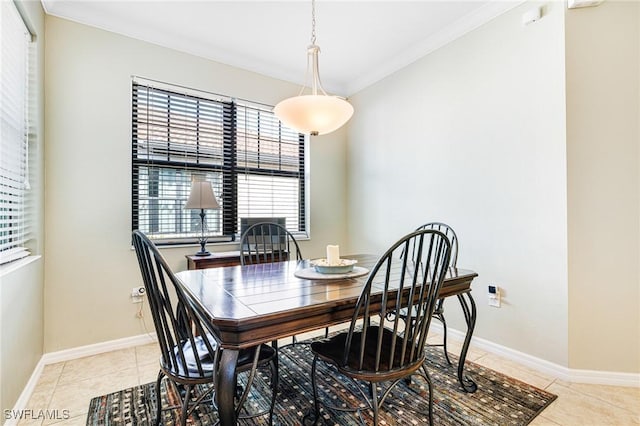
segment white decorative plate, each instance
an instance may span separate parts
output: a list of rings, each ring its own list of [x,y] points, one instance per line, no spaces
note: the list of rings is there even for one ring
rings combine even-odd
[[[366,268],[355,266],[353,266],[351,272],[339,273],[321,273],[316,271],[315,267],[311,267],[302,269],[295,271],[294,275],[299,278],[314,280],[332,280],[350,278],[354,278],[362,276],[368,274],[369,270]]]
[[[336,265],[330,265],[327,261],[327,259],[316,259],[309,262],[315,269],[318,273],[327,274],[341,274],[351,272],[358,260],[346,259],[340,259],[340,263]]]

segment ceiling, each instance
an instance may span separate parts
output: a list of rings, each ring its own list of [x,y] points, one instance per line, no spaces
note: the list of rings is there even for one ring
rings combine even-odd
[[[172,1],[128,0],[41,0],[48,14],[107,30],[298,84],[303,84],[306,67],[306,48],[310,44],[311,26],[311,0],[268,1],[206,1],[176,0]],[[517,0],[475,0],[469,1],[447,0],[438,1],[428,0],[401,1],[359,0],[345,1],[317,0],[316,5],[316,44],[320,46],[320,75],[325,89],[334,94],[349,96],[521,3]]]

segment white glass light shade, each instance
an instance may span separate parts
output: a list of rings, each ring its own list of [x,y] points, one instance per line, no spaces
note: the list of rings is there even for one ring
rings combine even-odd
[[[335,131],[346,123],[353,116],[354,108],[350,103],[343,99],[335,96],[325,95],[304,95],[289,98],[280,102],[275,106],[274,111],[275,115],[284,123],[288,126],[302,133],[308,133],[312,135],[322,135]]]
[[[216,209],[220,207],[219,203],[217,201],[213,191],[211,183],[207,181],[193,181],[191,185],[191,189],[189,197],[184,207],[186,209]]]

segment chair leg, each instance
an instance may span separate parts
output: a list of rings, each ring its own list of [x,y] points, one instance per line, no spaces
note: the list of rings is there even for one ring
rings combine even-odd
[[[275,360],[276,366],[277,369],[279,365],[279,351],[278,342],[277,340],[273,340],[271,343],[271,345],[274,349],[276,352]],[[294,341],[296,340],[295,336],[293,336]]]
[[[443,314],[438,314],[437,318],[440,320],[443,326],[443,347],[445,358],[449,366],[453,365],[449,357],[447,347],[447,326],[445,318]]]
[[[181,424],[182,426],[186,426],[187,420],[189,403],[191,395],[192,385],[186,385],[186,390],[185,394],[181,411]]]
[[[427,381],[429,396],[429,426],[433,426],[433,389],[431,379],[427,369],[424,364],[421,367],[424,373],[426,381]]]
[[[158,374],[158,375],[155,387],[156,395],[156,400],[157,408],[156,413],[155,426],[159,426],[161,418],[162,405],[161,404],[161,383],[163,376],[164,378],[164,374],[161,369]]]
[[[374,426],[378,426],[379,408],[377,391],[377,387],[374,383],[369,383],[372,400],[371,400],[374,416]]]
[[[250,369],[249,375],[246,386],[237,404],[236,413],[236,417],[239,417],[240,413],[247,398],[251,389],[255,376],[257,369],[260,351],[260,347],[258,346],[254,349],[254,353],[251,370]],[[234,381],[237,383],[237,373]]]
[[[273,360],[270,363],[271,374],[272,390],[272,396],[269,415],[269,425],[273,425],[273,413],[275,405],[279,382],[278,369],[277,361]]]
[[[320,410],[318,397],[316,377],[316,372],[318,357],[316,354],[312,362],[312,368],[311,372],[312,384],[314,403],[314,424],[318,424],[317,423],[320,417]]]

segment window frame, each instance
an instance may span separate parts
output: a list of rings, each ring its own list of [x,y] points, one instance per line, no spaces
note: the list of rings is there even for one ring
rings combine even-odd
[[[171,84],[156,81],[134,76],[131,81],[131,168],[132,172],[131,197],[131,230],[139,229],[141,223],[140,170],[145,167],[155,167],[160,170],[166,169],[193,175],[206,175],[212,173],[219,173],[221,177],[218,187],[222,186],[222,191],[214,185],[214,191],[221,205],[220,234],[205,233],[209,243],[232,243],[239,240],[240,224],[242,218],[238,216],[239,194],[238,178],[245,176],[259,176],[296,178],[298,191],[296,207],[298,211],[296,227],[287,226],[296,237],[302,239],[309,239],[309,163],[308,136],[287,128],[288,133],[294,132],[298,141],[293,138],[293,143],[297,143],[296,171],[278,170],[259,167],[255,168],[239,165],[238,159],[239,145],[237,113],[246,109],[259,109],[261,113],[266,113],[279,124],[279,128],[286,129],[273,114],[271,106]],[[137,127],[141,121],[136,119],[137,102],[135,98],[137,86],[150,88],[178,97],[182,96],[199,99],[220,104],[224,110],[222,162],[217,165],[175,160],[152,160],[139,156],[139,132]],[[175,231],[159,237],[152,232],[148,235],[157,245],[168,246],[193,245],[200,234],[196,236],[193,230],[183,232]],[[191,210],[190,217],[199,221],[198,211]],[[278,144],[287,142],[279,135]],[[172,145],[171,137],[167,135],[168,146]],[[210,219],[212,211],[207,211],[207,220]],[[172,113],[169,106],[165,113]],[[146,150],[151,151],[149,142]],[[271,200],[276,200],[272,193]],[[201,158],[195,153],[196,159]],[[171,125],[167,125],[168,132]]]

